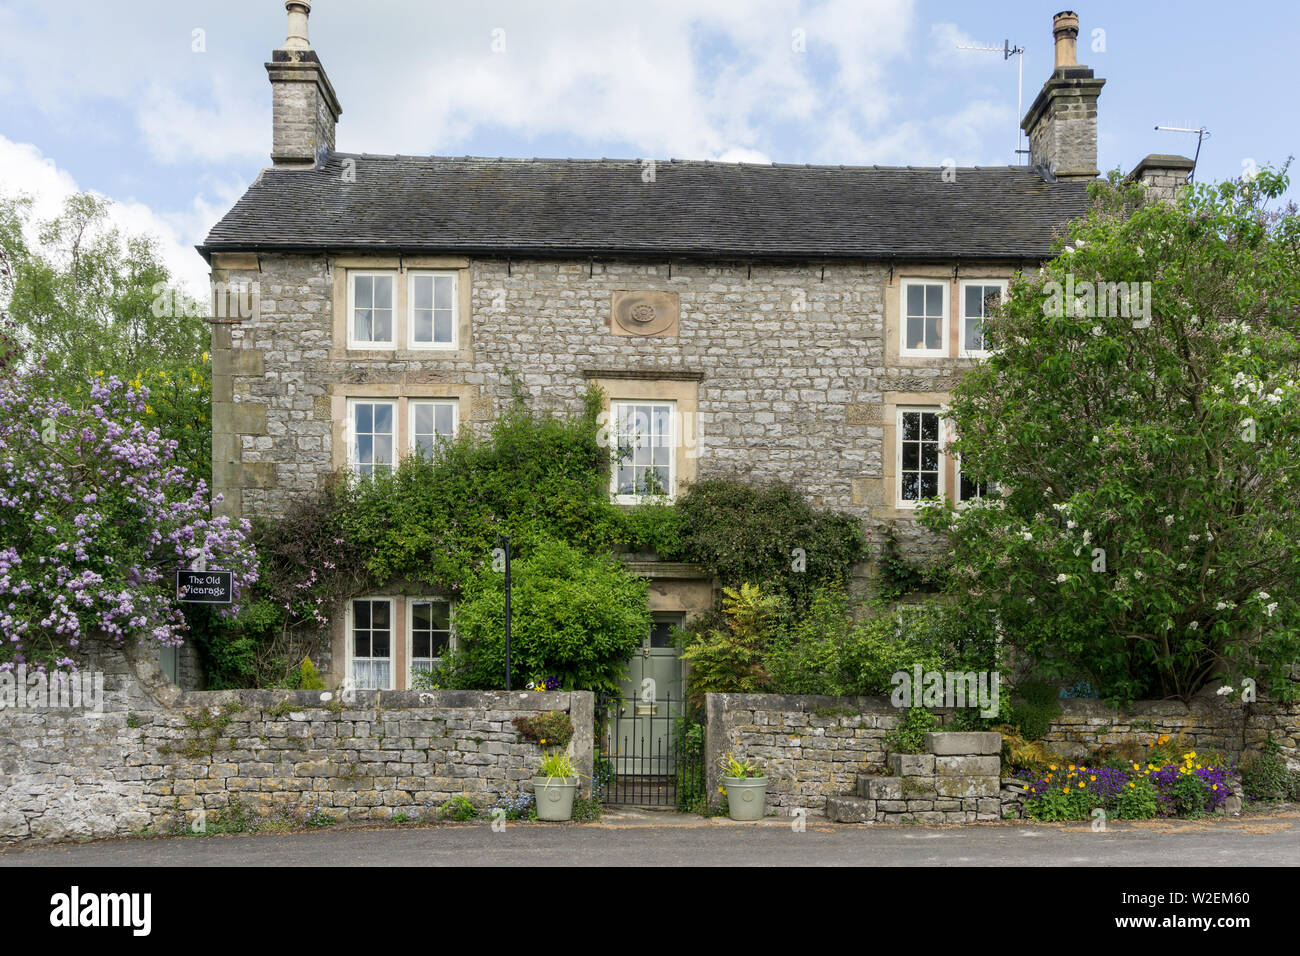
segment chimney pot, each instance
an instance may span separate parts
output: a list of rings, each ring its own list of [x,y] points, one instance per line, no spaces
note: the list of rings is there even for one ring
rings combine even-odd
[[[1077,65],[1077,38],[1079,30],[1079,19],[1076,13],[1069,11],[1062,11],[1053,17],[1053,33],[1055,44],[1055,70]]]
[[[307,0],[286,0],[285,6],[288,13],[288,32],[283,49],[296,50],[306,50],[311,48],[308,37],[308,21],[311,5]]]
[[[272,89],[272,160],[276,167],[312,168],[318,163],[321,152],[335,149],[336,124],[342,110],[318,56],[310,47],[307,31],[307,22],[311,4],[306,0],[286,0],[285,6],[288,13],[288,35],[283,46],[272,51],[271,61],[265,64]]]
[[[1089,67],[1077,63],[1075,52],[1080,20],[1073,11],[1062,11],[1053,17],[1053,35],[1055,43],[1055,67],[1022,120],[1021,126],[1029,136],[1031,164],[1050,171],[1054,179],[1087,180],[1097,177],[1097,102],[1105,80],[1096,77]]]

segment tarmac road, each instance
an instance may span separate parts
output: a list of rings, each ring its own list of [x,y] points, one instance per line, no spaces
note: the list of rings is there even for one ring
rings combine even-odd
[[[1111,825],[1097,833],[1087,824],[1044,825],[1015,822],[953,827],[878,825],[835,825],[811,816],[799,832],[788,817],[747,824],[666,812],[611,810],[600,823],[572,824],[509,823],[499,833],[488,823],[372,827],[350,826],[302,833],[124,839],[0,850],[0,867],[45,866],[548,866],[771,866],[794,865],[835,866],[1300,866],[1300,814],[1290,811],[1273,815],[1199,821],[1151,821]]]

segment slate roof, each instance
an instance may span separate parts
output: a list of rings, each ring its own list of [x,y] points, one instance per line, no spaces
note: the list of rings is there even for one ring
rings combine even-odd
[[[1045,181],[1037,171],[1022,167],[957,168],[954,182],[944,182],[939,168],[769,165],[690,161],[657,161],[654,183],[643,182],[640,160],[486,159],[326,153],[315,170],[268,168],[210,233],[200,251],[318,250],[441,253],[767,259],[1035,259],[1049,257],[1051,241],[1063,223],[1084,213],[1086,183]],[[344,182],[345,160],[355,162],[355,183]]]

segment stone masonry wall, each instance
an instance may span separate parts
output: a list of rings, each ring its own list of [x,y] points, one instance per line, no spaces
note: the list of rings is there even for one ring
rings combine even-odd
[[[798,808],[818,812],[823,811],[828,798],[854,790],[858,773],[884,773],[886,765],[885,735],[899,724],[899,711],[884,697],[839,698],[815,696],[736,694],[708,694],[706,704],[708,721],[706,747],[707,791],[713,804],[721,803],[719,759],[728,752],[762,763],[768,780],[767,807],[787,814]]]
[[[0,843],[120,836],[145,829],[177,830],[238,800],[260,815],[283,814],[300,819],[317,810],[341,821],[385,820],[400,812],[420,818],[452,797],[464,795],[481,808],[531,789],[531,776],[542,749],[523,739],[512,723],[513,718],[553,710],[568,711],[576,731],[568,750],[590,786],[594,697],[589,693],[471,692],[358,692],[350,704],[314,691],[234,691],[181,693],[171,684],[171,706],[136,693],[127,711],[120,700],[104,713],[0,710]]]
[[[1282,705],[1267,700],[1246,704],[1234,700],[1215,697],[1194,699],[1190,704],[1174,701],[1139,701],[1121,711],[1097,700],[1072,699],[1061,701],[1062,712],[1052,723],[1045,740],[1067,758],[1079,757],[1101,746],[1133,738],[1147,743],[1163,733],[1173,737],[1184,735],[1191,746],[1202,752],[1217,751],[1232,759],[1257,750],[1270,732],[1279,745],[1291,768],[1300,770],[1300,704]]]
[[[334,358],[333,283],[323,256],[263,254],[258,267],[214,269],[214,280],[259,282],[261,300],[258,318],[214,329],[214,488],[247,516],[281,513],[295,496],[313,489],[333,467],[330,389],[341,384],[402,382],[445,383],[474,387],[480,398],[461,410],[461,422],[482,429],[511,398],[506,368],[516,373],[540,409],[577,412],[591,372],[612,369],[648,374],[698,376],[699,477],[730,476],[791,482],[817,505],[848,510],[877,525],[864,483],[882,478],[882,393],[946,392],[970,360],[934,358],[901,365],[887,364],[884,343],[884,297],[891,269],[879,264],[826,264],[775,265],[673,264],[658,263],[472,259],[472,340],[467,348],[449,352],[356,354]],[[613,291],[659,288],[680,296],[680,333],[670,337],[613,336],[607,325]],[[926,533],[904,520],[899,538],[906,551],[925,551],[936,545]]]
[[[829,798],[856,793],[865,798],[858,776],[904,776],[900,767],[887,764],[885,735],[898,725],[900,713],[885,696],[848,698],[784,695],[709,694],[706,704],[708,722],[706,754],[710,800],[720,803],[718,760],[728,752],[761,762],[768,775],[768,807],[787,814],[796,808],[822,812]],[[1219,750],[1231,758],[1256,750],[1270,731],[1293,769],[1300,769],[1300,704],[1285,706],[1263,701],[1246,706],[1215,700],[1195,700],[1191,706],[1169,701],[1139,701],[1123,713],[1095,700],[1061,700],[1062,711],[1045,739],[1068,758],[1081,757],[1103,745],[1133,738],[1146,743],[1160,734],[1183,735],[1200,751]],[[941,722],[946,722],[952,712],[939,711]]]

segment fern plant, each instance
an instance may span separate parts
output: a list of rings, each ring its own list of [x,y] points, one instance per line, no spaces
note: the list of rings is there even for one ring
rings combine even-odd
[[[691,666],[690,684],[692,696],[698,699],[707,693],[758,693],[767,689],[768,676],[764,661],[771,639],[774,620],[781,607],[781,598],[745,582],[739,589],[723,588],[722,624],[693,635],[682,656]]]

